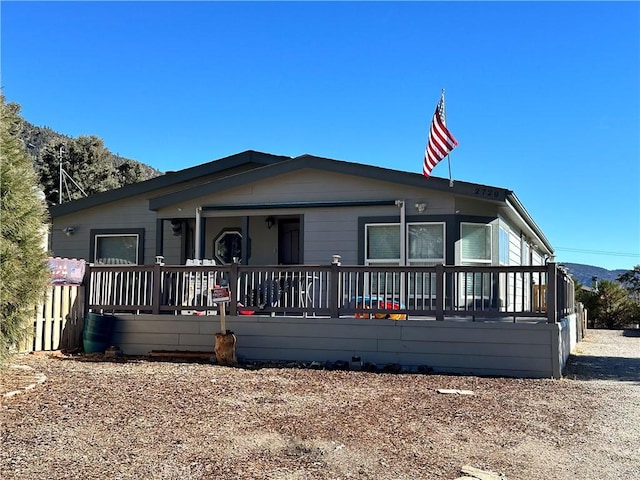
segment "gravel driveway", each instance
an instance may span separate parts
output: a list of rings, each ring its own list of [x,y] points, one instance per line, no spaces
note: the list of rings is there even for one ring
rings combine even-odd
[[[593,396],[599,399],[599,406],[593,413],[592,427],[594,436],[590,441],[592,452],[586,452],[589,456],[599,460],[605,467],[606,478],[617,479],[640,479],[640,330],[589,330],[585,339],[579,343],[569,361],[564,373],[566,378],[588,383]]]
[[[640,337],[629,331],[590,331],[572,356],[563,379],[522,379],[443,375],[396,374],[285,368],[231,368],[199,363],[173,363],[133,359],[111,361],[99,356],[58,357],[29,355],[15,359],[28,369],[9,369],[0,380],[0,394],[15,387],[17,381],[36,386],[15,396],[0,398],[0,476],[2,480],[110,479],[253,480],[436,479],[451,480],[459,476],[463,465],[504,474],[509,480],[603,480],[640,479]],[[441,389],[473,392],[469,395],[438,393]]]

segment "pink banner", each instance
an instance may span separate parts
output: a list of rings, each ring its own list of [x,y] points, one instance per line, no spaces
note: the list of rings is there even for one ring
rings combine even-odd
[[[48,259],[49,266],[51,273],[51,285],[80,285],[83,281],[85,270],[85,261],[83,260],[61,258],[57,257]]]

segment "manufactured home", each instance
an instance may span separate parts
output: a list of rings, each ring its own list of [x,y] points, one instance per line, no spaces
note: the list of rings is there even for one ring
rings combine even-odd
[[[526,376],[558,376],[580,333],[571,279],[553,261],[553,247],[516,196],[509,189],[431,177],[379,167],[306,155],[293,158],[248,151],[105,193],[51,207],[51,249],[55,256],[86,259],[87,311],[111,312],[119,316],[114,339],[125,353],[144,354],[157,349],[209,350],[223,304],[228,325],[238,336],[238,356],[250,360],[348,360],[354,355],[367,361],[411,366],[428,365],[436,370]],[[230,303],[216,302],[212,292],[221,285],[230,287]]]
[[[182,265],[189,259],[210,259],[221,265],[236,261],[244,265],[328,264],[334,255],[340,255],[342,263],[353,265],[542,265],[553,256],[553,247],[512,191],[503,188],[460,182],[450,185],[449,180],[360,164],[305,155],[293,158],[248,151],[198,166],[174,172],[137,184],[51,207],[51,249],[56,256],[82,258],[94,264],[151,264],[161,255],[167,264]]]

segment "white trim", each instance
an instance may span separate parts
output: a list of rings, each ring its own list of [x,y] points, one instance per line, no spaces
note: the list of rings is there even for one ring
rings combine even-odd
[[[472,264],[479,265],[492,264],[493,257],[492,228],[491,224],[471,222],[460,222],[460,252],[461,264],[464,265]],[[485,228],[485,230],[489,232],[489,247],[490,259],[484,259],[464,258],[462,228],[467,225],[480,226]]]

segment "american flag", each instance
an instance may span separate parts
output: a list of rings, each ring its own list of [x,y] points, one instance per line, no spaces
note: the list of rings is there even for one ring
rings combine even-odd
[[[435,110],[431,125],[423,163],[423,173],[425,177],[429,177],[431,172],[438,162],[444,158],[458,145],[457,141],[449,131],[446,126],[444,100],[444,90]]]

